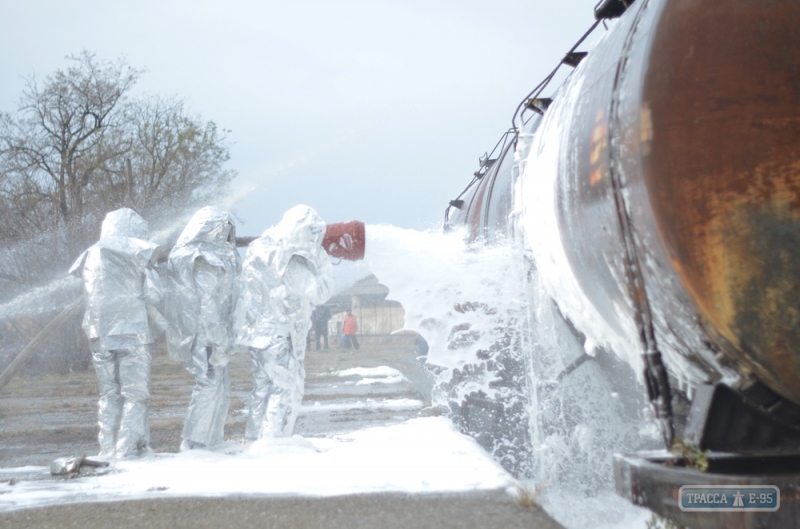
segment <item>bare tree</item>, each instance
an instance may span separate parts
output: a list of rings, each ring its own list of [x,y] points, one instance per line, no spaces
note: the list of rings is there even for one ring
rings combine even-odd
[[[124,124],[121,100],[138,78],[140,71],[130,67],[122,61],[118,63],[98,62],[94,54],[84,51],[80,55],[68,57],[74,63],[65,70],[59,70],[40,84],[34,76],[30,78],[22,95],[17,119],[6,118],[0,139],[3,145],[2,151],[7,161],[6,172],[15,173],[18,195],[12,192],[11,197],[30,196],[41,199],[54,209],[48,217],[56,224],[67,224],[83,216],[84,193],[98,164],[104,162],[96,158],[108,130]]]
[[[189,115],[182,99],[149,96],[128,105],[126,115],[128,119],[125,138],[112,143],[111,148],[121,143],[128,146],[124,156],[108,157],[101,170],[102,177],[95,180],[94,191],[102,206],[108,209],[126,204],[143,213],[158,215],[160,211],[184,207],[208,200],[221,188],[228,184],[233,176],[233,172],[224,170],[223,165],[229,158],[228,148],[224,141],[224,131],[220,132],[213,121],[203,122],[200,118]]]
[[[0,113],[0,246],[0,262],[7,281],[0,280],[0,295],[8,291],[4,286],[46,279],[46,269],[61,269],[97,236],[99,224],[106,212],[125,206],[133,208],[150,220],[157,220],[166,211],[194,206],[215,195],[230,182],[234,174],[223,167],[230,157],[224,130],[189,113],[183,100],[152,95],[135,99],[130,93],[142,72],[123,61],[111,62],[100,60],[92,53],[84,51],[68,58],[70,65],[39,81],[35,76],[28,78],[16,113]]]

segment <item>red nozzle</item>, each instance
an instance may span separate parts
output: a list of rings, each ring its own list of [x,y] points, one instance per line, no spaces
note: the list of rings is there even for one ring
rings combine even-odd
[[[365,224],[360,221],[349,221],[337,223],[327,225],[326,232],[322,244],[323,248],[330,256],[353,261],[363,259],[365,252]]]

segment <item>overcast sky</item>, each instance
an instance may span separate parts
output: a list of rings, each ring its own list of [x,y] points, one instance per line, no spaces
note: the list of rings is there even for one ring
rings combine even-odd
[[[63,1],[0,0],[0,111],[15,111],[25,78],[35,72],[41,78],[68,64],[64,57],[86,49],[109,61],[124,56],[132,66],[147,68],[134,91],[185,97],[192,111],[230,131],[231,156],[228,167],[240,174],[233,187],[242,198],[232,208],[243,222],[237,231],[242,235],[256,235],[277,221],[285,210],[298,203],[310,204],[329,222],[357,219],[372,223],[385,222],[408,228],[432,228],[441,222],[446,204],[468,183],[479,159],[509,126],[514,109],[529,90],[541,80],[592,23],[595,0],[388,1],[374,0],[272,1],[212,0]]]

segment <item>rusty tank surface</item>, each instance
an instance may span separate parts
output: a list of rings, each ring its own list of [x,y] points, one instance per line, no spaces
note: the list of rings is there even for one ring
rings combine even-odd
[[[639,135],[642,140],[642,175],[649,194],[655,223],[666,255],[702,319],[715,331],[713,341],[736,363],[792,402],[800,403],[800,151],[800,6],[797,2],[705,2],[701,5],[685,1],[667,3],[652,38],[650,60],[659,67],[650,69],[642,84]]]

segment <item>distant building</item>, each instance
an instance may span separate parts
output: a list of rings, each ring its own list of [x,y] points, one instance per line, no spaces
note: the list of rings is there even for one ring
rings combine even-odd
[[[388,287],[379,283],[375,275],[370,275],[357,282],[351,287],[332,297],[327,303],[333,315],[329,327],[331,334],[342,335],[342,323],[345,311],[351,309],[358,321],[358,335],[387,335],[402,328],[404,324],[404,309],[399,302],[385,299],[389,292]]]

